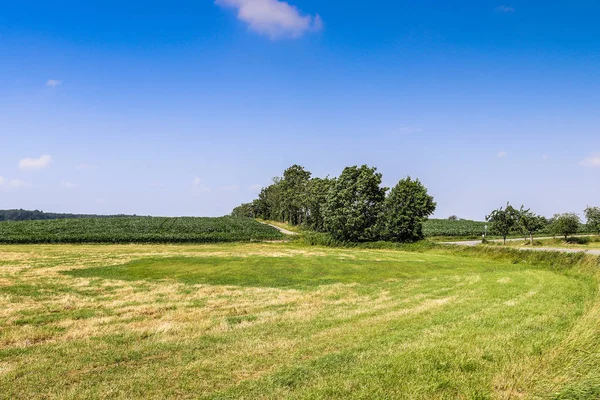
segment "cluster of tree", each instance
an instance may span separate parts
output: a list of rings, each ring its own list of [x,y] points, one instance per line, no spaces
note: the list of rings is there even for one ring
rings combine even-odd
[[[521,234],[528,235],[532,245],[535,234],[541,231],[546,231],[556,235],[564,236],[566,240],[571,235],[578,233],[582,225],[582,221],[576,213],[568,213],[556,214],[550,219],[538,215],[523,207],[516,209],[508,203],[506,208],[500,208],[491,212],[489,216],[486,216],[486,220],[492,224],[492,231],[503,237],[505,243],[508,235],[512,234]],[[600,233],[600,207],[587,207],[584,212],[587,220],[587,225],[596,233]]]
[[[402,180],[388,193],[389,189],[381,186],[382,176],[376,169],[365,165],[361,166],[346,167],[338,178],[311,178],[312,174],[301,166],[295,165],[284,171],[283,177],[274,178],[271,185],[262,189],[257,199],[234,209],[232,215],[284,222],[294,225],[302,225],[311,230],[330,233],[335,239],[347,241],[368,241],[383,240],[407,242],[423,239],[423,223],[435,210],[436,204],[421,183],[408,177]]]
[[[9,209],[11,210],[0,210],[0,221],[11,221],[34,220],[68,219],[81,218],[98,218],[121,217],[125,217],[125,215],[118,215],[110,216],[78,214],[60,213],[49,213],[37,210]]]

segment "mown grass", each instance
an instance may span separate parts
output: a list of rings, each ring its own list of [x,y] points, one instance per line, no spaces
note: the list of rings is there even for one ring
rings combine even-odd
[[[330,248],[293,243],[196,245],[84,245],[0,246],[0,398],[9,398],[349,398],[449,399],[460,398],[596,398],[600,384],[599,303],[597,297],[597,260],[581,255],[527,254],[496,248],[458,249],[427,245],[392,249]]]

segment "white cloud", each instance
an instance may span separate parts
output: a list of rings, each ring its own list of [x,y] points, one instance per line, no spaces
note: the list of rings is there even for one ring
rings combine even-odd
[[[63,81],[51,79],[46,82],[46,86],[52,87],[56,87],[61,85]]]
[[[500,5],[502,6],[498,6],[496,9],[497,12],[511,13],[515,11],[516,10],[512,7],[504,5]]]
[[[323,23],[319,15],[304,15],[294,6],[284,1],[274,0],[215,0],[215,4],[223,7],[234,8],[237,10],[237,18],[248,24],[251,29],[259,33],[267,35],[272,39],[287,37],[297,38],[308,32],[321,30]]]
[[[77,186],[76,184],[63,180],[61,180],[60,185],[62,188],[69,189],[76,188]]]
[[[25,158],[19,161],[19,168],[25,170],[36,170],[43,169],[49,166],[52,161],[52,157],[48,155],[44,155],[37,159],[31,158]]]
[[[586,167],[600,167],[600,153],[595,153],[586,158],[579,163],[579,165]]]
[[[249,191],[256,192],[260,192],[263,186],[259,184],[254,184],[256,185],[251,185],[248,189]]]
[[[543,160],[547,160],[551,157],[548,155],[543,155],[542,158]]]
[[[205,193],[210,192],[210,188],[204,185],[203,183],[203,179],[199,177],[196,177],[192,182],[192,183],[196,192]]]
[[[18,179],[14,179],[8,180],[3,177],[0,177],[0,188],[11,189],[16,189],[23,188],[31,186],[31,185],[26,182],[22,181]]]
[[[505,158],[506,157],[508,153],[504,151],[500,151],[497,155],[497,157],[501,158]]]

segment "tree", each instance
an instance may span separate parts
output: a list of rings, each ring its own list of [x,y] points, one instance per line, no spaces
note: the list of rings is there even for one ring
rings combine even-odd
[[[293,165],[284,171],[283,178],[280,183],[281,187],[283,217],[284,221],[292,225],[297,225],[301,224],[305,221],[307,214],[307,200],[308,195],[307,190],[308,184],[312,174],[301,166],[297,165]]]
[[[507,209],[500,208],[491,212],[489,216],[486,216],[486,220],[492,224],[492,230],[502,236],[504,244],[506,244],[506,239],[507,237],[515,227],[518,221],[518,211],[512,207],[508,202],[506,208]]]
[[[452,216],[448,217],[448,220],[451,221],[457,221],[459,220],[458,216],[454,215],[450,215]]]
[[[522,206],[518,213],[518,224],[524,233],[528,234],[530,238],[530,242],[533,247],[534,238],[533,240],[534,235],[542,229],[547,226],[548,222],[546,218],[538,215],[530,211],[530,209],[526,209]]]
[[[379,228],[381,239],[398,242],[411,242],[423,239],[423,222],[435,211],[436,207],[433,197],[429,195],[426,188],[418,179],[412,180],[409,176],[399,182],[391,191],[384,201],[383,211],[380,217]]]
[[[555,214],[553,218],[552,226],[552,230],[555,234],[559,234],[564,236],[566,241],[569,235],[576,234],[579,230],[581,223],[581,221],[578,215],[574,213],[565,213],[563,214]]]
[[[338,240],[355,241],[367,241],[376,238],[375,230],[378,217],[381,211],[387,189],[380,187],[382,175],[373,168],[364,165],[360,166],[346,167],[340,176],[333,183],[328,193],[326,202],[323,208],[323,222],[325,230]]]
[[[592,207],[588,206],[585,210],[585,215],[587,222],[587,224],[595,233],[600,234],[600,207]]]
[[[326,202],[328,194],[334,180],[328,178],[314,178],[309,181],[307,190],[308,194],[307,199],[307,205],[308,209],[307,222],[308,227],[316,231],[324,231],[324,224],[323,209]]]

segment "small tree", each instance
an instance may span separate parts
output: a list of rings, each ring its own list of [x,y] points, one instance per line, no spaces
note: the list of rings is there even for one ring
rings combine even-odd
[[[436,210],[436,204],[433,199],[428,193],[426,187],[418,180],[412,180],[409,176],[399,182],[391,191],[385,200],[382,214],[379,221],[380,238],[384,240],[388,240],[396,242],[410,242],[419,240],[423,238],[423,222]]]
[[[458,216],[454,215],[450,215],[452,216],[448,217],[448,220],[451,221],[458,221],[459,217],[458,219]]]
[[[512,207],[508,202],[506,208],[507,209],[500,208],[491,212],[490,215],[486,216],[486,220],[492,224],[492,231],[497,233],[503,237],[503,243],[506,244],[506,238],[516,226],[518,222],[518,211]]]
[[[552,230],[555,234],[559,234],[564,236],[566,241],[569,235],[577,234],[581,224],[581,221],[578,215],[574,213],[566,213],[562,214],[555,214],[553,218]]]
[[[533,247],[534,235],[542,229],[547,226],[547,221],[545,217],[536,214],[530,211],[530,209],[526,209],[522,206],[518,213],[518,223],[522,230],[529,235],[531,244]]]
[[[600,234],[600,207],[592,207],[588,206],[585,210],[585,216],[587,220],[587,224],[596,234]]]

